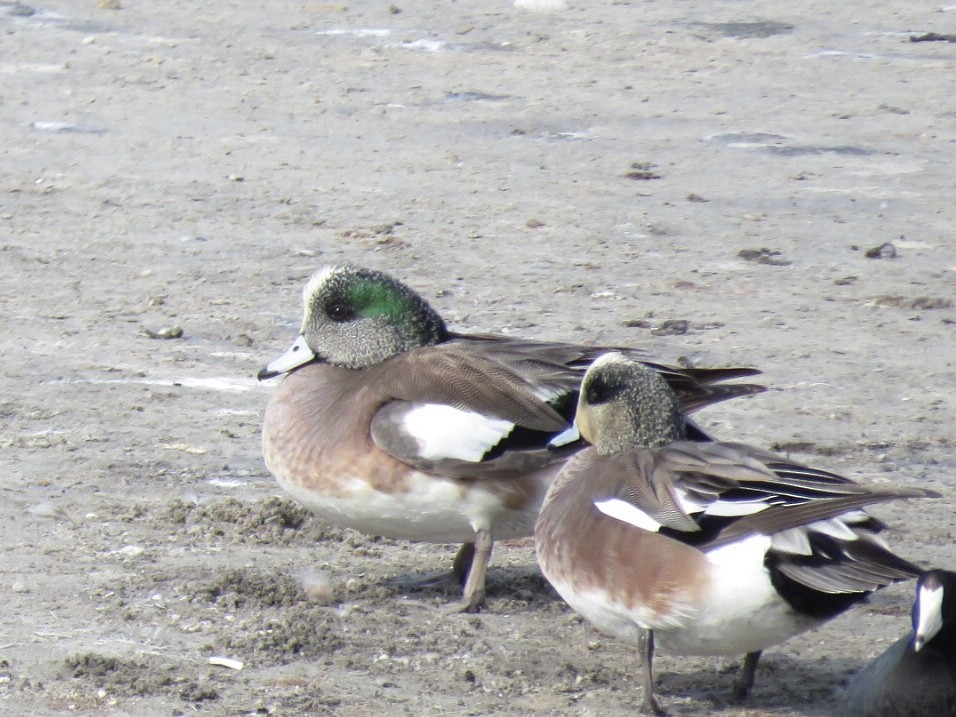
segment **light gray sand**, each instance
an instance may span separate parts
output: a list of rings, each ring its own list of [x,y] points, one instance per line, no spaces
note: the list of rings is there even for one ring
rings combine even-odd
[[[47,0],[28,6],[0,3],[0,352],[2,499],[0,713],[14,715],[528,715],[630,715],[640,696],[634,648],[602,637],[561,605],[538,576],[528,540],[496,548],[486,613],[442,618],[434,609],[454,595],[437,589],[408,593],[381,581],[447,568],[456,548],[385,541],[319,525],[279,495],[258,454],[259,421],[271,386],[255,383],[255,371],[286,348],[298,327],[301,283],[317,266],[345,259],[393,272],[429,297],[455,328],[642,346],[666,358],[760,367],[771,392],[711,409],[699,417],[714,435],[766,445],[870,483],[889,481],[937,488],[944,499],[879,507],[898,552],[929,565],[956,566],[954,541],[956,374],[956,209],[956,44],[909,41],[910,34],[954,32],[956,7],[930,2],[577,2],[553,14],[528,13],[505,2],[225,3]],[[680,715],[827,715],[845,679],[906,629],[911,586],[904,584],[822,628],[766,653],[749,703],[729,704],[732,659],[658,658],[659,694]],[[658,335],[662,321],[688,321],[686,334]],[[897,258],[866,258],[865,251],[893,242]],[[211,655],[242,660],[242,671],[207,664]],[[149,338],[179,326],[181,339]]]

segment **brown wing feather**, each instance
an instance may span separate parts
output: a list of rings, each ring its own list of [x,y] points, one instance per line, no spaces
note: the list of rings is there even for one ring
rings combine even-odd
[[[411,377],[401,384],[388,386],[388,393],[396,399],[417,403],[437,403],[511,421],[517,425],[540,431],[559,431],[567,427],[567,421],[542,398],[535,394],[534,386],[504,364],[470,352],[455,344],[442,344],[421,349],[414,349],[395,357],[388,363],[379,366],[390,366],[389,373]],[[388,380],[390,375],[383,375],[379,380]]]
[[[766,388],[758,384],[712,385],[733,379],[757,375],[761,372],[752,368],[739,367],[719,368],[686,368],[669,365],[638,349],[612,346],[587,346],[558,342],[537,341],[487,334],[453,334],[448,344],[461,344],[474,354],[480,354],[510,367],[528,380],[543,379],[550,374],[570,390],[576,390],[588,366],[601,355],[613,351],[620,352],[656,370],[668,383],[678,396],[682,412],[689,413],[721,401],[763,392]]]

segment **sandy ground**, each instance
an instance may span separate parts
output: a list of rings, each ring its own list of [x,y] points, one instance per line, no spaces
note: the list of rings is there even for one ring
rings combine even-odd
[[[301,284],[315,268],[344,259],[393,272],[429,297],[455,328],[642,346],[668,359],[758,366],[771,390],[758,397],[717,406],[699,417],[715,435],[764,445],[873,484],[888,481],[937,488],[945,498],[880,507],[897,551],[926,565],[955,566],[956,266],[953,190],[956,185],[956,44],[909,41],[912,34],[956,31],[956,6],[905,0],[573,3],[557,13],[527,12],[501,0],[331,3],[40,0],[23,5],[0,1],[0,467],[0,623],[0,713],[7,715],[631,715],[640,691],[636,651],[596,633],[560,603],[536,572],[529,540],[496,548],[488,609],[478,616],[442,616],[436,609],[455,594],[440,587],[408,591],[390,580],[445,570],[456,547],[390,542],[319,524],[281,495],[259,458],[259,421],[271,386],[255,383],[256,369],[285,349],[297,330]],[[736,659],[658,658],[659,694],[682,715],[827,715],[846,678],[907,629],[911,586],[903,584],[822,628],[767,652],[746,705],[727,701]],[[208,663],[213,655],[242,661],[242,671]]]

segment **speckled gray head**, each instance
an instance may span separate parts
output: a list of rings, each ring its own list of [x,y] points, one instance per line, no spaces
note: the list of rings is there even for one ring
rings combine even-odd
[[[294,369],[313,360],[354,369],[366,368],[412,348],[438,343],[447,339],[448,332],[443,320],[424,299],[410,288],[384,273],[347,264],[330,266],[315,273],[303,290],[304,312],[300,335],[285,354],[268,365],[259,375],[260,379],[268,378]]]
[[[599,357],[588,370],[582,382],[576,419],[580,434],[602,454],[610,454],[637,447],[653,448],[684,438],[684,425],[676,395],[657,371],[620,353],[612,352]]]

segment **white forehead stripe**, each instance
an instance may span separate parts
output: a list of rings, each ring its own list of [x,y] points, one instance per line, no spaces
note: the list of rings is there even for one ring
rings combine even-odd
[[[403,429],[416,440],[421,457],[428,460],[454,459],[477,462],[514,429],[515,424],[507,420],[492,418],[476,412],[461,410],[444,404],[426,404],[415,408],[404,415],[402,421]]]
[[[331,265],[315,272],[309,280],[303,289],[303,300],[307,307],[311,297],[318,287],[326,283],[331,274],[336,271],[338,267]]]
[[[916,645],[918,649],[928,642],[938,633],[942,626],[942,606],[944,590],[941,585],[932,587],[920,586],[917,597],[917,606],[918,622],[916,626]]]

